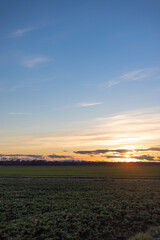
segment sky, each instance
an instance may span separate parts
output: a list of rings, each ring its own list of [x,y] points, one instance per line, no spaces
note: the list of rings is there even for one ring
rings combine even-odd
[[[70,159],[79,160],[114,161],[160,161],[160,13],[160,0],[136,0],[132,1],[124,0],[84,0],[80,1],[70,0],[26,0],[1,0],[0,17],[0,157],[14,155],[47,157],[53,160],[66,160]]]

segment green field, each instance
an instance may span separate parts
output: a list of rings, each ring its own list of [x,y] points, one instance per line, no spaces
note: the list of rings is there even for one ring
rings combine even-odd
[[[145,232],[150,226],[157,226],[160,222],[160,181],[140,180],[114,180],[90,181],[60,180],[56,181],[42,180],[0,180],[0,239],[3,240],[89,240],[125,240],[141,232]]]
[[[0,167],[0,177],[72,177],[99,178],[160,178],[160,166],[141,166],[126,164],[127,165],[119,166],[84,166],[86,167],[80,166],[62,166],[42,167]]]

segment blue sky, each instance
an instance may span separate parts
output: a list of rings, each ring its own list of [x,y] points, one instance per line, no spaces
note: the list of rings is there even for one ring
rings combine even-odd
[[[122,0],[102,1],[71,1],[38,0],[32,1],[14,1],[2,0],[0,11],[0,108],[1,115],[0,120],[0,134],[1,138],[0,147],[2,153],[44,153],[63,152],[64,141],[58,140],[46,140],[46,138],[66,137],[66,144],[68,142],[67,137],[73,135],[79,136],[88,130],[92,123],[99,119],[106,119],[115,116],[120,116],[136,112],[147,113],[155,118],[148,117],[148,124],[159,121],[160,93],[160,17],[159,12],[160,4],[158,0],[148,0],[128,1]],[[105,147],[105,144],[96,143],[83,145],[77,141],[77,145],[66,145],[67,151],[71,151],[89,147],[93,149]],[[150,147],[158,144],[159,136],[155,142],[150,140],[149,146],[144,143],[144,147]],[[35,140],[38,138],[44,138],[40,143]],[[121,136],[116,135],[118,139],[123,137],[123,129]],[[96,134],[93,129],[89,134]],[[120,144],[114,147],[124,147]],[[30,146],[30,139],[34,140]],[[145,115],[141,114],[141,120]]]

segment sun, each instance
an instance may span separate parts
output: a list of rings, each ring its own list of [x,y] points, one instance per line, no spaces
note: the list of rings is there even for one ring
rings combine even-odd
[[[125,158],[129,158],[130,157],[130,153],[128,152],[127,151],[124,155]]]
[[[132,161],[131,154],[130,152],[126,152],[123,157],[124,157],[124,161],[127,162],[131,162]]]

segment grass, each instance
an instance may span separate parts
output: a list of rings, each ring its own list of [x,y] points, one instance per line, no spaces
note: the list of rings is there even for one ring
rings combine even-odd
[[[0,167],[0,177],[72,177],[99,178],[160,178],[160,166],[140,166],[127,164],[124,166],[99,166],[84,166],[86,167],[80,166],[62,166],[42,167]]]
[[[3,240],[82,240],[125,240],[141,232],[145,232],[149,227],[158,225],[160,221],[160,181],[146,181],[142,180],[128,181],[121,180],[117,181],[112,180],[108,181],[77,181],[71,180],[65,181],[33,180],[28,181],[20,180],[22,181],[15,180],[11,181],[7,180],[0,180],[0,239]],[[146,238],[141,238],[145,240]]]

